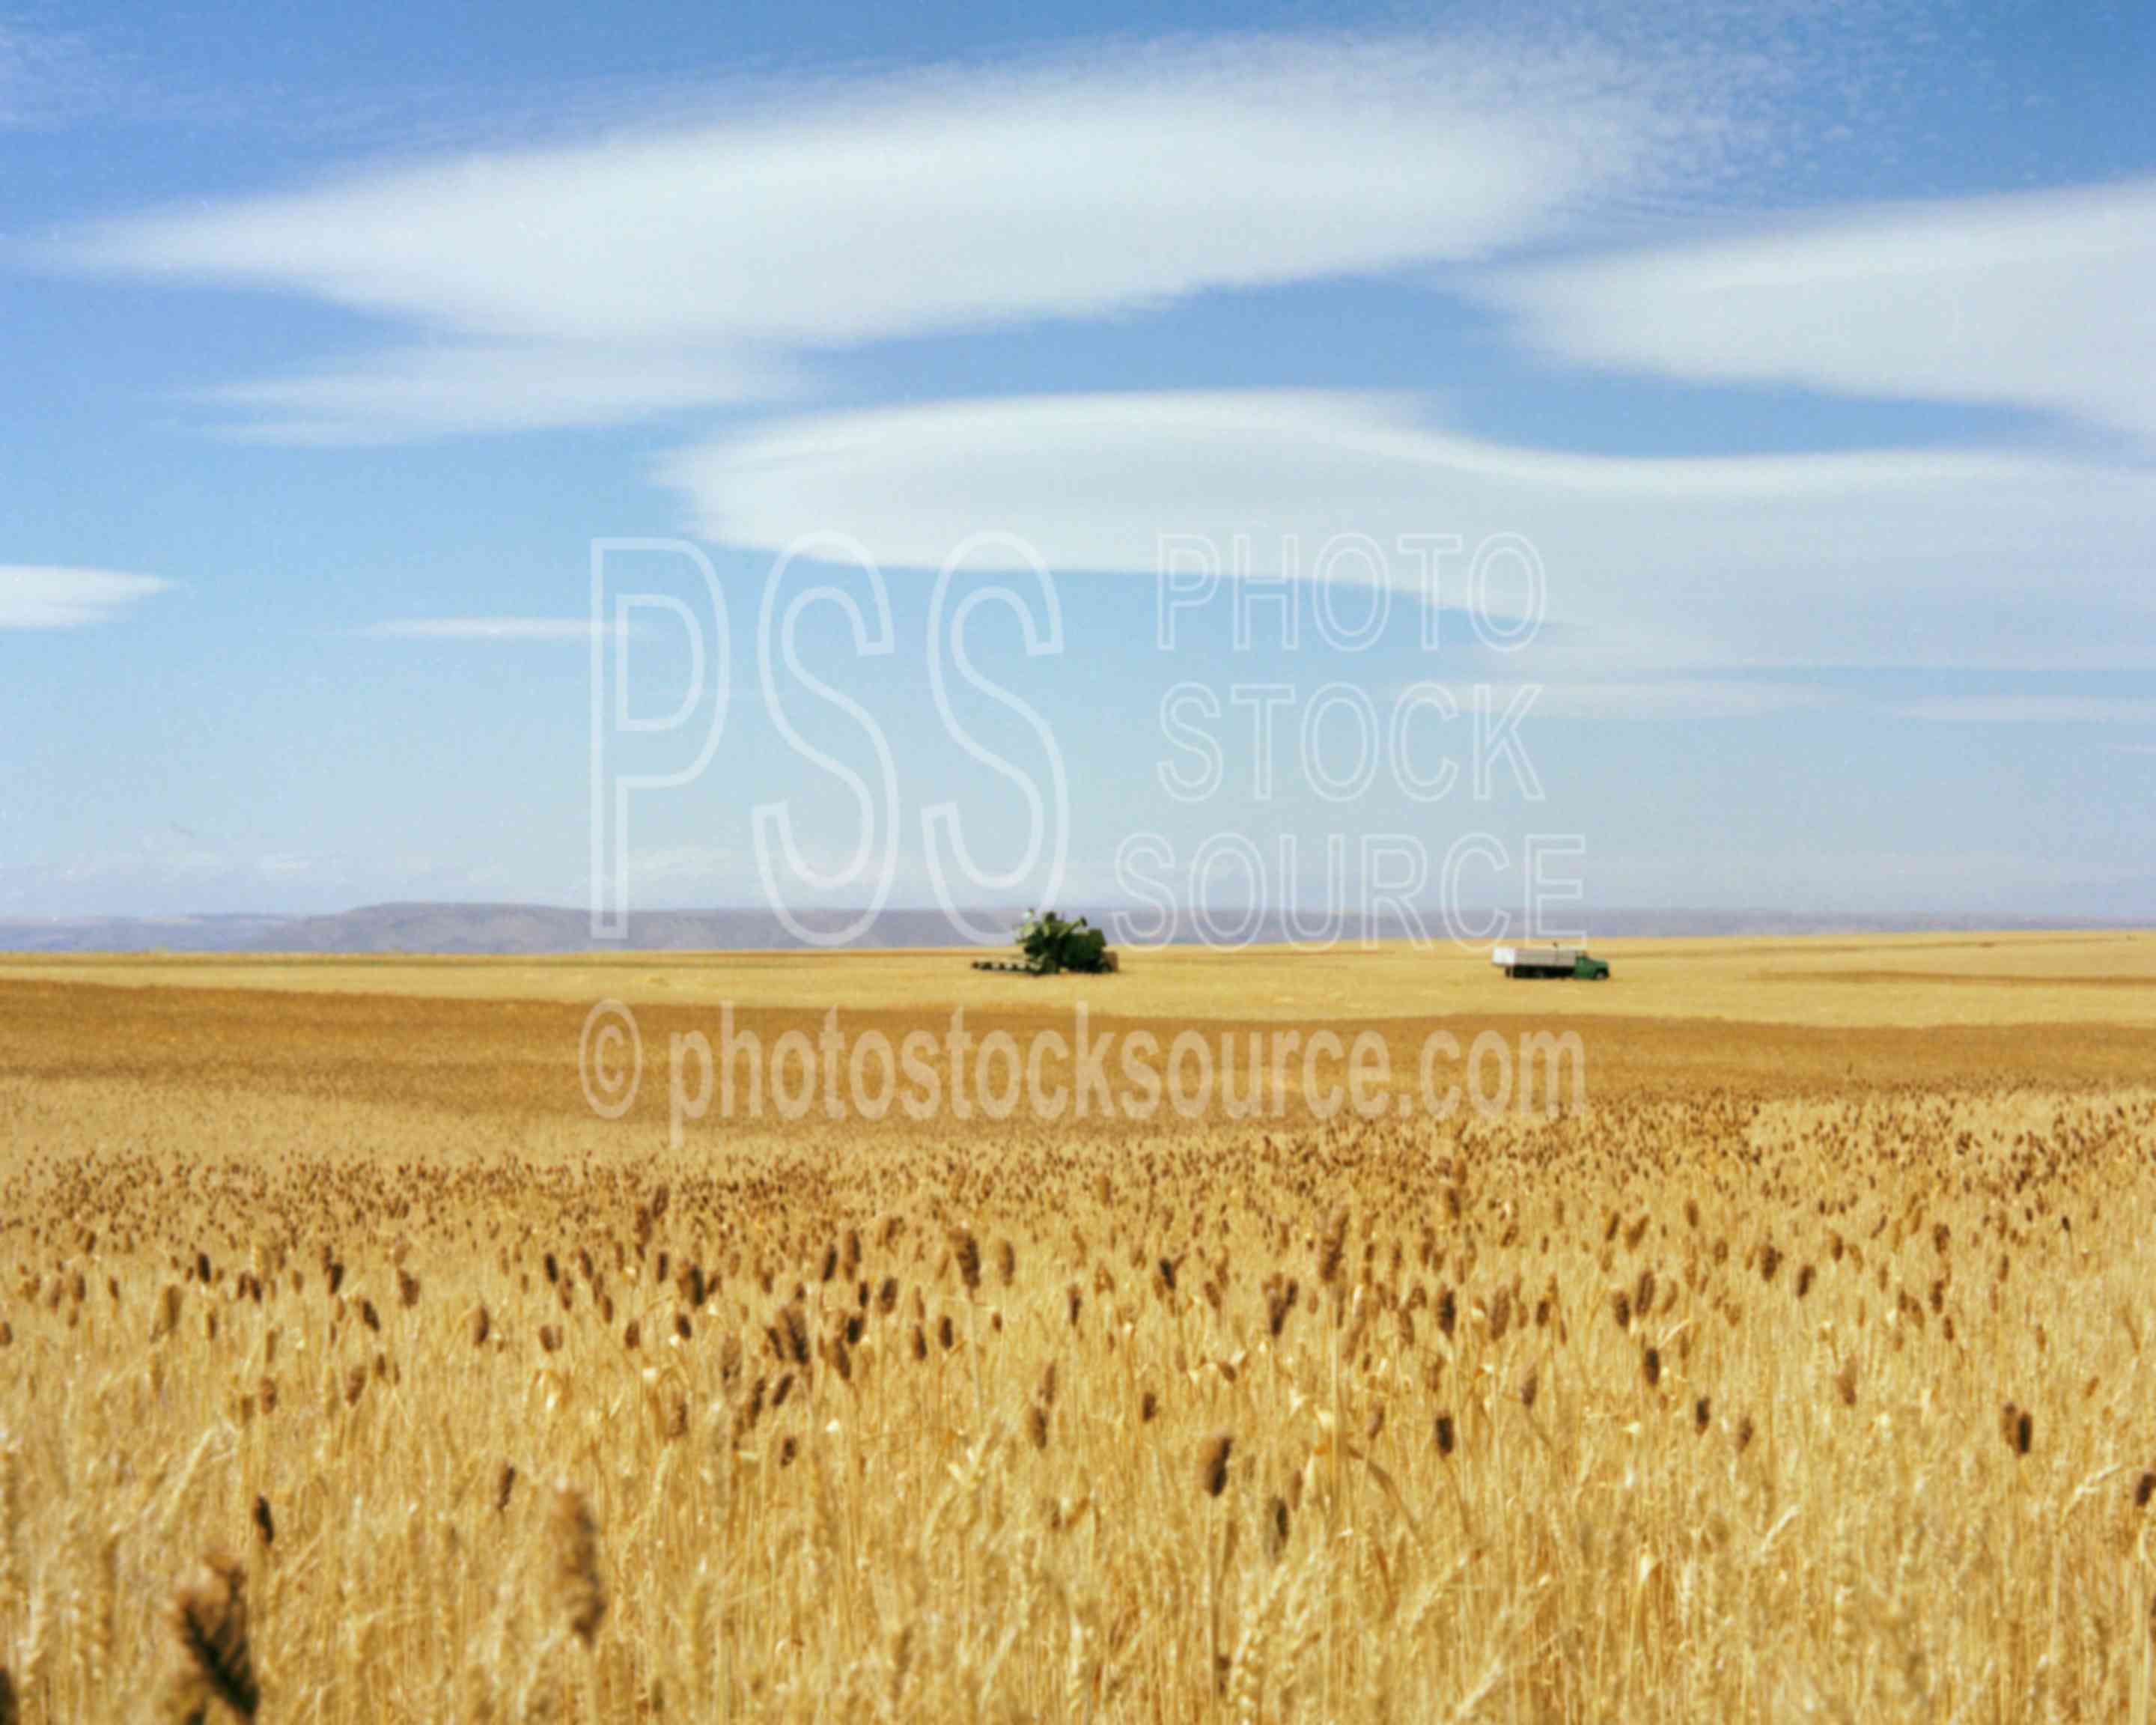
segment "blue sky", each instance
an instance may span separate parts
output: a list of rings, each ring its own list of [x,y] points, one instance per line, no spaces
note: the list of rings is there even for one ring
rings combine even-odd
[[[10,9],[0,8],[0,916],[335,907],[392,897],[584,901],[592,882],[590,544],[609,536],[690,539],[711,558],[732,638],[724,730],[696,782],[634,800],[626,853],[638,905],[758,902],[755,807],[787,803],[805,857],[828,875],[857,848],[849,771],[871,788],[870,873],[795,895],[928,902],[926,810],[948,803],[1012,899],[1128,899],[1118,848],[1145,834],[1178,880],[1211,839],[1255,845],[1269,900],[1322,896],[1324,847],[1412,836],[1434,861],[1476,833],[1507,854],[1465,893],[1517,903],[1528,835],[1578,834],[1587,906],[2156,917],[2156,27],[2144,8],[1724,5],[1337,8],[696,8]],[[1415,775],[1468,756],[1471,689],[1539,690],[1518,733],[1533,774],[1419,801],[1389,768],[1342,798],[1299,764],[1292,728],[1329,685],[1360,690],[1382,727],[1428,682],[1457,691],[1463,717],[1413,716]],[[892,650],[863,657],[837,602],[807,604],[797,660],[855,711],[778,665],[779,715],[758,686],[757,615],[777,553],[814,532],[848,535],[882,572]],[[1029,655],[1014,610],[979,603],[965,639],[982,681],[938,709],[927,649],[937,567],[981,531],[1023,540],[1052,572],[1060,650]],[[1483,645],[1451,569],[1433,649],[1403,543],[1423,533],[1532,542],[1548,603],[1524,650]],[[1270,626],[1239,652],[1228,590],[1157,639],[1162,536],[1247,545],[1258,577],[1299,563],[1294,644]],[[1163,783],[1196,762],[1163,722],[1163,696],[1194,683],[1216,696],[1219,788],[1193,803]],[[1387,626],[1355,652],[1323,639],[1313,607],[1360,617],[1373,597],[1354,559],[1312,567],[1343,532],[1383,550]],[[673,707],[687,660],[663,617],[615,637],[645,711]],[[1234,685],[1291,690],[1270,798]],[[1023,782],[1048,786],[1054,757],[1069,799],[1029,869]],[[993,545],[969,558],[947,597],[1034,589]],[[1357,752],[1354,713],[1336,702],[1313,733],[1330,781]],[[617,759],[665,773],[695,752],[689,732],[624,740]],[[860,572],[797,566],[777,608],[821,583],[870,603]],[[703,617],[702,582],[679,557],[636,567]]]

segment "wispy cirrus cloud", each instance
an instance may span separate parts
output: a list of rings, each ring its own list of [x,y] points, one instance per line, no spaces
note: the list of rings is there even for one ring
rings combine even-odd
[[[1855,397],[2000,404],[2049,413],[2144,439],[2156,439],[2156,398],[2146,384],[2156,367],[2156,178],[2105,186],[1857,208],[1643,251],[1595,256],[1491,277],[1473,290],[1511,314],[1530,345],[1564,362],[1708,384],[1780,384]]]
[[[172,583],[159,578],[92,568],[59,566],[0,565],[0,629],[51,629],[79,628],[109,621],[147,598],[168,588]]]
[[[65,121],[91,104],[98,81],[84,42],[77,35],[30,27],[19,20],[0,17],[0,130],[45,126]]]
[[[372,315],[425,338],[221,392],[258,434],[319,443],[617,420],[685,404],[765,395],[818,353],[877,341],[1050,319],[1127,315],[1201,294],[1486,259],[1593,218],[1697,191],[1724,162],[1743,65],[1713,64],[1678,31],[1666,40],[1609,45],[1589,34],[1218,39],[1134,44],[1043,59],[725,91],[721,119],[665,123],[542,148],[477,150],[349,174],[298,191],[130,215],[59,234],[43,254],[62,268],[300,295]]]
[[[793,367],[778,355],[752,357],[743,351],[668,351],[580,342],[525,342],[504,344],[450,344],[396,349],[331,364],[306,375],[216,385],[198,399],[240,415],[224,434],[241,441],[320,446],[382,444],[475,433],[527,431],[603,425],[648,413],[745,397],[783,395],[793,388]]]
[[[1892,708],[1894,716],[1928,722],[1991,725],[2072,724],[2107,726],[2138,725],[2156,726],[2156,698],[2016,694],[2010,695],[1939,696],[1900,703]]]
[[[1697,721],[1757,718],[1843,704],[1845,698],[1839,691],[1817,682],[1701,677],[1640,677],[1620,680],[1575,682],[1559,680],[1537,685],[1531,716],[1534,719],[1603,723],[1611,721]],[[1512,685],[1498,685],[1492,689],[1493,711],[1502,714],[1512,697]]]
[[[1429,680],[1381,691],[1383,702],[1432,702],[1440,690],[1461,716],[1474,714],[1483,702],[1495,718],[1517,708],[1522,723],[1532,729],[1548,722],[1691,723],[1773,717],[1850,705],[1846,692],[1824,680],[1770,679],[1645,671],[1599,681],[1557,675],[1530,682]]]
[[[1365,579],[1365,558],[1322,559],[1343,532],[1376,542],[1393,584],[1413,586],[1422,567],[1397,548],[1408,536],[1457,535],[1465,554],[1497,533],[1530,540],[1546,572],[1549,617],[1573,624],[1573,672],[1604,676],[1614,647],[1650,663],[2032,664],[2079,654],[2156,657],[2156,608],[2129,578],[2156,561],[2156,473],[1996,451],[1919,449],[1685,459],[1584,456],[1498,444],[1433,424],[1413,398],[1352,393],[1248,391],[979,399],[768,421],[669,458],[659,476],[684,493],[699,531],[729,544],[773,551],[826,528],[853,535],[884,565],[934,568],[983,527],[1011,533],[1055,570],[1153,574],[1168,539],[1209,544],[1225,568],[1245,544],[1254,571]],[[1439,569],[1439,598],[1461,603],[1468,563],[1460,553]],[[989,542],[968,567],[1023,570],[1024,557]],[[2076,617],[2072,640],[2041,634],[2062,615]],[[1500,609],[1516,589],[1492,583],[1488,608]]]
[[[369,626],[363,633],[377,638],[443,641],[523,642],[536,641],[588,641],[595,635],[613,634],[614,626],[588,619],[517,616],[467,616],[390,619]]]

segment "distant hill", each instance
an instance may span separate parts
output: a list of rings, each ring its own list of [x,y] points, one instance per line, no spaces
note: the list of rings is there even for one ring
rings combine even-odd
[[[133,918],[0,919],[0,952],[106,952],[516,954],[567,953],[593,950],[713,951],[789,948],[803,945],[769,910],[755,907],[660,910],[632,913],[625,940],[594,942],[584,909],[535,905],[409,902],[368,906],[328,916],[285,916],[242,914]],[[2141,927],[2140,920],[2076,917],[1812,916],[1777,911],[1630,908],[1598,911],[1584,919],[1596,937],[1773,936],[2009,928]],[[953,947],[963,943],[940,910],[896,907],[883,911],[855,946],[874,948]],[[836,931],[854,919],[852,911],[800,912],[798,920],[813,928]],[[969,909],[968,917],[991,926],[1015,926],[1019,907]],[[1255,935],[1262,942],[1288,938],[1282,919],[1269,916]],[[1058,908],[1106,922],[1104,908],[1070,901]],[[1389,920],[1375,932],[1398,937],[1404,931]],[[1361,938],[1362,927],[1351,917],[1344,938]]]
[[[117,951],[224,952],[246,950],[265,937],[274,947],[275,932],[289,926],[293,918],[272,915],[213,914],[157,917],[0,918],[0,952],[41,952]]]
[[[630,913],[625,939],[594,942],[587,910],[543,906],[394,903],[362,907],[331,916],[297,918],[249,937],[248,949],[330,952],[542,953],[618,948],[634,950],[735,950],[783,948],[804,945],[773,912],[757,908],[665,910]],[[881,912],[868,933],[851,944],[870,947],[957,945],[957,937],[940,911],[893,909]],[[834,932],[844,929],[858,913],[843,911],[797,912],[797,922],[813,930]],[[998,924],[1015,922],[1023,911],[979,912]]]
[[[770,911],[758,908],[660,910],[630,914],[626,939],[594,941],[587,910],[542,905],[405,902],[367,906],[335,914],[303,916],[234,916],[0,920],[0,951],[57,952],[117,952],[500,954],[565,953],[592,950],[737,950],[784,948],[806,945]],[[941,911],[892,908],[880,914],[869,932],[851,944],[869,947],[938,947],[961,943]],[[856,913],[846,911],[805,911],[796,920],[810,930],[837,932],[852,922]],[[970,913],[997,925],[1015,924],[1023,911],[993,910]]]

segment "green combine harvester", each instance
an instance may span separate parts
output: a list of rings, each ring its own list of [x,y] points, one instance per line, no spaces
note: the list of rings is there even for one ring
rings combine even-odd
[[[976,960],[974,969],[1039,976],[1070,973],[1086,974],[1114,973],[1120,968],[1116,954],[1108,948],[1105,932],[1089,926],[1085,917],[1068,922],[1051,911],[1029,912],[1015,933],[1014,942],[1024,956],[1023,961]]]

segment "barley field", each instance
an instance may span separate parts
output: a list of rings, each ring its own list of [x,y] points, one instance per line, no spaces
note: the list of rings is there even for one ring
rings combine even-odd
[[[979,977],[954,955],[642,955],[607,961],[50,959],[0,966],[0,1666],[13,1720],[2032,1720],[2148,1721],[2156,1640],[2156,937],[2079,934],[1611,944],[1608,985],[1508,986],[1471,956],[1407,951],[1137,954],[1118,978]],[[654,1079],[621,1120],[595,1118],[578,1077],[579,1025],[602,994],[632,1003],[652,1050],[730,1000],[767,1037],[824,1018],[900,1030],[965,1004],[981,1029],[1053,1021],[1077,999],[1122,1026],[1361,1024],[1406,1052],[1434,1026],[1576,1031],[1588,1057],[1586,1105],[1479,1117],[1320,1119],[1299,1096],[1265,1117],[698,1121],[677,1144]]]

